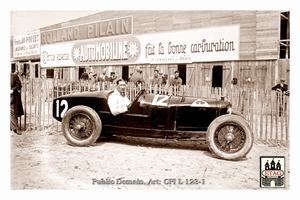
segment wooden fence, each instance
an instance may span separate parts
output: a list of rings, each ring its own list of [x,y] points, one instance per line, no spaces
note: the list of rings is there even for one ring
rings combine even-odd
[[[289,146],[289,97],[272,90],[258,90],[251,88],[245,88],[241,89],[233,88],[216,88],[182,85],[180,89],[169,87],[156,87],[137,85],[129,83],[127,89],[127,96],[132,100],[137,92],[143,87],[150,92],[164,94],[182,95],[189,96],[223,98],[231,102],[234,110],[242,114],[249,123],[253,130],[256,143],[266,143],[272,145],[278,145]],[[65,82],[60,79],[25,79],[21,81],[23,86],[21,94],[25,115],[19,118],[19,122],[21,130],[43,130],[47,132],[57,131],[61,131],[61,127],[60,122],[56,121],[52,116],[52,100],[56,97],[66,94],[83,91],[110,89],[114,89],[115,85],[108,82],[104,82],[100,84],[92,85],[87,82]]]

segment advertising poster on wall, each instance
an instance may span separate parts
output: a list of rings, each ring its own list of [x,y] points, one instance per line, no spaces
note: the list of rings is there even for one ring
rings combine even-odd
[[[96,39],[88,39],[84,40],[50,44],[41,46],[41,67],[56,67],[88,65],[92,65],[149,64],[161,64],[184,63],[218,61],[239,60],[239,44],[240,30],[238,25],[234,26],[218,27],[211,28],[195,29],[184,31],[175,31],[163,33],[138,35],[118,36]]]
[[[39,55],[40,53],[40,31],[38,30],[34,31],[32,31],[25,34],[19,35],[14,37],[13,42],[13,57],[15,58],[29,56]]]

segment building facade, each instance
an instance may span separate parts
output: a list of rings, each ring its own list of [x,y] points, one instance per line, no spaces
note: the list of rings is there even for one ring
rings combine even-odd
[[[38,78],[40,77],[39,73],[40,69],[40,32],[39,30],[35,30],[16,36],[12,37],[10,41],[11,45],[11,72],[13,72],[17,69],[21,73],[22,77],[33,78]]]
[[[77,82],[84,69],[100,75],[105,70],[108,76],[113,71],[121,78],[126,79],[138,68],[142,69],[144,80],[148,81],[153,75],[156,68],[162,74],[172,75],[178,69],[184,85],[194,85],[226,88],[239,87],[252,87],[260,89],[269,89],[283,77],[289,84],[289,11],[240,11],[236,10],[232,11],[178,11],[125,11],[106,11],[46,27],[40,28],[40,55],[36,57],[37,63],[32,64],[32,58],[25,59],[30,68],[36,72],[31,77],[38,77],[42,75],[48,78],[58,78]],[[18,62],[18,67],[22,60],[14,58],[14,62]]]

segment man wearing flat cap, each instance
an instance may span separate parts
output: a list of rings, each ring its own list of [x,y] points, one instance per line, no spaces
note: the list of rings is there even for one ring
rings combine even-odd
[[[277,101],[279,101],[279,116],[281,116],[283,112],[283,109],[284,107],[286,111],[287,105],[286,101],[284,101],[284,95],[289,96],[290,94],[289,89],[288,91],[288,86],[289,85],[285,84],[285,79],[281,78],[280,83],[276,85],[273,88],[272,86],[272,90],[276,90],[277,92]],[[278,97],[282,96],[281,97],[281,98]]]
[[[271,90],[275,90],[280,91],[284,93],[286,93],[288,90],[288,86],[289,85],[285,84],[285,79],[281,78],[280,81],[280,83],[271,88],[273,89]]]

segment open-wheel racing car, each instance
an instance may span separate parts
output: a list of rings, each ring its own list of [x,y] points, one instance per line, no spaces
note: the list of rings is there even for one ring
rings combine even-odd
[[[62,132],[67,141],[73,145],[78,146],[88,146],[94,143],[102,136],[109,136],[116,135],[142,137],[173,139],[189,139],[202,141],[207,144],[210,151],[219,158],[230,160],[235,160],[246,156],[253,146],[253,133],[247,121],[240,115],[232,111],[231,103],[222,99],[178,96],[154,94],[148,93],[144,90],[139,91],[132,102],[127,112],[116,116],[111,114],[108,104],[108,97],[114,91],[105,90],[99,91],[75,93],[62,96],[53,100],[53,117],[62,123]]]

